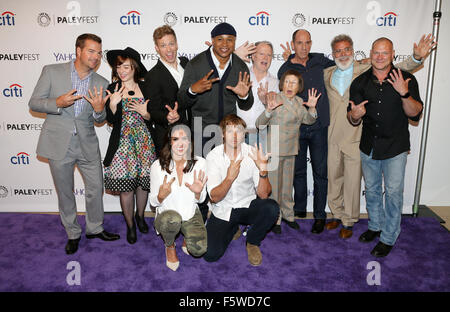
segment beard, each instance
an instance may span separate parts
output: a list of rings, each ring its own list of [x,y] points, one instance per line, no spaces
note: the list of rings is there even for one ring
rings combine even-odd
[[[350,68],[350,67],[353,63],[353,58],[351,57],[342,57],[335,59],[335,62],[338,68],[342,70],[346,70],[346,69]]]

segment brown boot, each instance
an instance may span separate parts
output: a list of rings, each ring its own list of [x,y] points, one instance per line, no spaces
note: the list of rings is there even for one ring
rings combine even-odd
[[[350,229],[342,228],[341,229],[339,233],[339,237],[343,239],[347,239],[351,237],[353,233],[354,232]]]
[[[326,230],[327,229],[328,230],[332,230],[337,228],[340,224],[340,220],[333,220],[329,222],[325,225]]]
[[[247,243],[246,247],[248,255],[248,259],[249,263],[253,266],[259,266],[262,262],[262,255],[259,246],[253,245],[249,243]]]

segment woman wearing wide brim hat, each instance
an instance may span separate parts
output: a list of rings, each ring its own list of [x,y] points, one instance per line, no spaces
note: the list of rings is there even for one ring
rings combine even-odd
[[[105,189],[114,194],[119,193],[121,207],[127,226],[127,240],[131,245],[137,241],[136,222],[141,233],[148,233],[148,227],[144,218],[144,212],[147,204],[148,194],[150,187],[150,166],[156,159],[155,147],[150,132],[151,127],[148,103],[144,98],[142,91],[143,85],[143,78],[147,71],[140,58],[140,54],[128,46],[125,50],[112,50],[107,52],[107,60],[112,69],[112,82],[108,87],[107,93],[112,95],[106,103],[107,120],[113,127],[104,161]],[[134,211],[134,201],[136,201],[136,215]]]

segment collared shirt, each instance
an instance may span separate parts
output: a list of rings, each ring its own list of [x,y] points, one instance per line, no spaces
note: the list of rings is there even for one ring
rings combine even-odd
[[[343,96],[348,87],[351,85],[353,74],[353,62],[352,65],[348,68],[344,70],[342,70],[338,67],[334,72],[332,76],[332,82],[331,80],[332,85],[336,88],[341,96]]]
[[[206,185],[202,191],[199,200],[195,199],[195,194],[184,184],[187,183],[192,184],[194,179],[194,170],[196,171],[197,177],[201,169],[206,175],[206,159],[196,156],[195,155],[196,162],[190,172],[184,173],[180,186],[180,181],[178,181],[178,177],[175,166],[173,161],[171,162],[170,167],[171,174],[167,173],[167,171],[161,169],[160,160],[154,161],[151,167],[150,178],[151,183],[150,188],[149,201],[152,206],[156,207],[156,214],[162,213],[163,211],[170,210],[176,210],[181,216],[183,221],[187,221],[193,217],[198,203],[204,201],[206,197]],[[160,203],[158,200],[159,189],[163,183],[165,175],[168,183],[173,177],[175,180],[171,185],[171,193]]]
[[[232,209],[235,208],[248,208],[252,200],[256,198],[256,191],[259,181],[259,170],[254,162],[249,156],[250,146],[242,142],[241,147],[241,152],[237,159],[243,159],[240,165],[239,175],[234,181],[225,197],[221,201],[212,204],[212,212],[214,216],[225,221],[229,221]],[[207,189],[209,193],[216,187],[222,183],[227,175],[227,172],[231,162],[224,150],[223,144],[214,148],[206,157],[208,174]]]
[[[247,125],[247,129],[255,129],[255,124],[256,120],[261,113],[265,110],[265,106],[261,101],[258,96],[258,89],[261,83],[263,88],[268,81],[268,91],[270,92],[272,91],[278,93],[279,91],[279,82],[277,78],[268,72],[266,76],[258,82],[252,66],[250,69],[250,80],[252,83],[252,90],[254,102],[250,110],[245,111],[238,108],[237,106],[237,115],[245,121]]]
[[[93,71],[91,70],[87,76],[85,78],[81,79],[78,74],[76,70],[74,65],[74,61],[72,61],[71,64],[71,73],[72,89],[76,89],[77,90],[76,94],[78,95],[82,95],[89,96],[88,92],[91,78],[92,76]],[[84,97],[74,102],[74,106],[75,116],[78,116],[82,111],[87,102],[85,98]]]
[[[222,77],[229,65],[232,66],[232,56],[230,55],[229,59],[222,70],[220,67],[220,63],[211,47],[210,50],[212,59],[215,66],[218,72],[220,80]]]
[[[389,78],[394,67],[392,66],[391,70],[382,83],[380,84],[377,78],[373,73],[372,67],[354,80],[350,88],[350,98],[356,105],[365,100],[369,101],[365,105],[366,113],[363,118],[362,134],[360,144],[360,150],[369,156],[373,149],[372,158],[380,160],[391,158],[410,150],[409,129],[408,119],[415,121],[420,120],[421,112],[416,116],[410,118],[404,113],[401,96],[386,79]],[[409,92],[413,99],[423,104],[420,98],[417,81],[413,75],[407,72],[402,71],[403,79],[410,79],[408,86]],[[346,111],[351,111],[350,103]]]
[[[161,58],[160,59],[160,60],[162,63],[168,70],[176,82],[178,86],[179,88],[180,86],[183,78],[184,72],[184,71],[183,67],[179,64],[178,60],[176,60],[177,66],[176,68],[168,64]]]

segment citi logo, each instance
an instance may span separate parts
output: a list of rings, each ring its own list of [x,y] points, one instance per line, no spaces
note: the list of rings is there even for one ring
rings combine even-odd
[[[120,23],[123,25],[140,25],[140,13],[136,11],[130,11],[125,15],[120,17]]]
[[[398,15],[396,13],[392,12],[389,12],[384,15],[385,16],[379,17],[375,20],[377,26],[396,26],[396,20]]]
[[[5,97],[22,97],[23,95],[22,90],[22,86],[18,84],[13,84],[3,90],[3,92],[2,92]]]
[[[24,152],[21,152],[16,155],[11,157],[10,161],[11,161],[12,164],[17,165],[30,165],[29,158],[30,155]]]
[[[265,26],[269,25],[269,18],[270,14],[264,11],[261,11],[257,13],[256,16],[251,16],[248,21],[250,25],[255,26],[260,26],[258,25]]]
[[[2,13],[0,19],[0,26],[15,26],[15,14],[9,11],[6,11]]]

